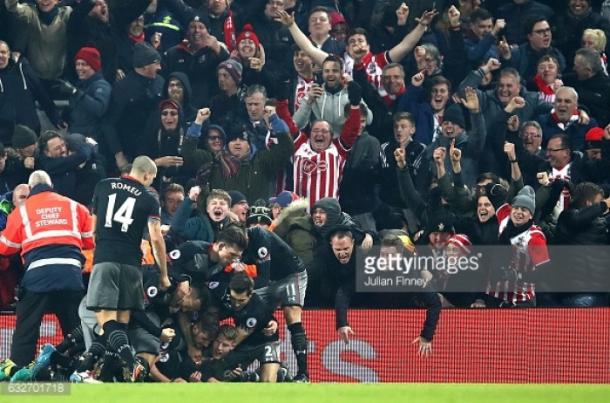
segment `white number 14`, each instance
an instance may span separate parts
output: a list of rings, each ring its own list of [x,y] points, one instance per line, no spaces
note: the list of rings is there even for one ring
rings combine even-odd
[[[112,222],[113,220],[121,224],[121,232],[127,232],[129,227],[134,221],[132,217],[136,199],[132,197],[128,197],[113,215],[116,199],[116,194],[112,194],[108,196],[108,205],[105,218],[105,227],[109,228],[112,227]]]

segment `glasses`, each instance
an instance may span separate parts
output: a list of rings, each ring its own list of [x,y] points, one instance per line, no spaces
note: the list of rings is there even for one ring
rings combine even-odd
[[[535,30],[532,32],[541,36],[550,34],[551,33],[551,29],[549,28],[545,28],[547,29],[541,29]]]
[[[161,114],[161,116],[177,116],[178,114],[178,112],[174,111],[163,111]]]

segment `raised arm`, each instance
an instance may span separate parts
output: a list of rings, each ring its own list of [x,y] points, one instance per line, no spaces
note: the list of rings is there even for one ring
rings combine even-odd
[[[295,22],[294,15],[289,14],[285,11],[278,11],[278,16],[280,19],[282,24],[287,27],[296,44],[306,53],[308,54],[317,65],[322,66],[323,62],[329,54],[315,47],[313,44],[301,30]]]
[[[407,35],[403,39],[400,43],[395,46],[389,51],[389,55],[392,62],[400,62],[417,44],[434,18],[439,13],[435,10],[428,11],[424,11],[421,17],[416,19],[417,23],[416,27]],[[408,11],[408,7],[405,6]]]

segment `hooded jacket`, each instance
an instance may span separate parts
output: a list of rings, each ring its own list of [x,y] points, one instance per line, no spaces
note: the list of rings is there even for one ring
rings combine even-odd
[[[185,73],[178,71],[170,73],[167,78],[164,89],[163,94],[163,98],[166,99],[170,98],[168,92],[169,83],[172,79],[176,79],[180,81],[182,85],[183,89],[183,101],[181,107],[182,116],[184,119],[185,127],[189,126],[191,122],[193,122],[195,118],[197,113],[197,109],[191,104],[192,98],[192,88],[191,83],[189,77]]]
[[[333,137],[338,137],[347,118],[344,111],[346,105],[350,104],[348,96],[347,86],[338,91],[333,94],[325,89],[323,95],[315,100],[313,104],[309,104],[307,94],[303,97],[300,108],[294,113],[293,120],[300,129],[304,129],[312,120],[324,120],[330,123],[333,133]],[[371,124],[373,120],[373,116],[372,111],[367,107],[367,125]]]

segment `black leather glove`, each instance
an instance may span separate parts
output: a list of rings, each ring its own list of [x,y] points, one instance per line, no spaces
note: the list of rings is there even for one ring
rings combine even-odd
[[[349,101],[352,106],[358,106],[360,103],[362,99],[362,89],[360,85],[354,81],[350,81],[347,86],[348,96]]]
[[[68,81],[64,80],[57,80],[57,83],[55,87],[57,91],[63,95],[70,96],[75,95],[79,90],[72,84]]]

